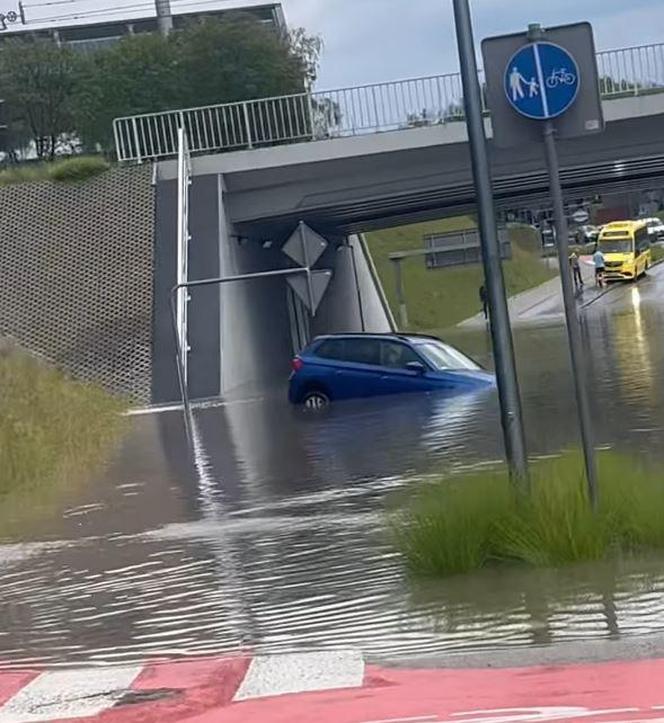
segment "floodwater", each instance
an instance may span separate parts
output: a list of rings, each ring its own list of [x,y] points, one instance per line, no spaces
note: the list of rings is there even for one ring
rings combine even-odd
[[[360,647],[371,660],[437,654],[664,631],[664,559],[630,560],[556,570],[483,572],[427,585],[412,585],[386,536],[384,511],[393,494],[428,476],[496,462],[502,453],[496,397],[491,393],[447,399],[433,396],[401,397],[338,405],[328,416],[310,417],[292,412],[278,397],[197,411],[194,462],[188,454],[180,414],[172,412],[132,418],[131,430],[108,465],[87,487],[77,486],[54,506],[37,500],[23,512],[25,539],[0,545],[0,659],[4,665],[124,662],[140,658],[219,653],[245,648],[260,652],[329,647]],[[664,419],[664,273],[653,273],[637,285],[619,287],[586,309],[583,334],[591,361],[592,395],[598,443],[658,459]],[[516,338],[530,450],[534,455],[553,454],[576,441],[574,406],[563,326],[550,323],[519,328]],[[454,342],[486,361],[490,354],[485,330],[454,334]]]

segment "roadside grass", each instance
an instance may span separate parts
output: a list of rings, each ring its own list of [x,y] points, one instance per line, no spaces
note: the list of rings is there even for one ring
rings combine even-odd
[[[14,351],[1,351],[0,356],[0,536],[10,534],[26,513],[38,508],[46,509],[64,493],[82,482],[88,474],[105,461],[126,422],[120,413],[126,406],[122,400],[111,396],[96,387],[72,381],[59,372],[24,354]]]
[[[100,156],[77,156],[47,163],[30,163],[7,167],[0,171],[0,186],[4,186],[45,181],[50,181],[66,183],[86,180],[102,173],[110,168],[110,163]]]
[[[597,513],[592,510],[585,493],[581,453],[569,451],[557,458],[538,461],[532,465],[531,491],[528,497],[515,495],[506,469],[457,476],[421,485],[398,511],[389,512],[389,523],[394,542],[412,573],[419,576],[441,577],[507,564],[546,567],[603,559],[611,556],[664,548],[664,475],[641,465],[638,461],[615,452],[604,452],[599,455],[600,501]]]
[[[653,262],[657,262],[664,259],[664,246],[660,245],[654,245],[651,247],[652,259],[653,257]]]
[[[479,288],[483,281],[483,271],[480,264],[433,270],[427,269],[423,257],[403,261],[403,283],[409,318],[409,328],[414,331],[426,331],[449,328],[480,312]],[[393,263],[389,261],[389,255],[397,251],[421,249],[424,245],[423,236],[430,233],[441,233],[476,228],[474,218],[466,216],[370,232],[365,234],[376,268],[395,318],[398,318]],[[527,227],[515,227],[510,229],[513,253],[513,259],[502,263],[509,295],[514,295],[545,282],[556,274],[555,270],[549,269],[540,257],[540,245],[535,233]]]

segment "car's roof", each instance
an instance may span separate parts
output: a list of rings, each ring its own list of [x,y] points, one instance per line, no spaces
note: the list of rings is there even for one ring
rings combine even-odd
[[[417,344],[429,341],[441,342],[441,339],[435,336],[409,332],[377,333],[358,332],[354,333],[336,333],[317,336],[313,341],[318,342],[322,340],[333,339],[361,338],[374,339],[393,339]]]

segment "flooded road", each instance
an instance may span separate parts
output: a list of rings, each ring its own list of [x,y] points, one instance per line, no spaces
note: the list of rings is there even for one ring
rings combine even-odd
[[[391,398],[338,405],[330,414],[314,418],[295,413],[278,397],[201,410],[196,416],[195,463],[190,462],[179,412],[135,417],[111,464],[86,487],[73,489],[54,512],[52,499],[42,510],[39,499],[24,513],[24,538],[0,545],[0,664],[115,662],[250,649],[258,652],[331,647],[359,647],[372,660],[664,631],[664,559],[626,560],[562,570],[485,572],[436,583],[411,585],[385,531],[385,510],[396,494],[428,476],[496,463],[503,456],[497,402],[493,393],[447,399],[433,396]],[[659,460],[664,417],[664,275],[661,267],[637,285],[623,285],[589,306],[584,315],[584,338],[589,351],[597,443]],[[530,451],[536,455],[550,454],[576,442],[577,434],[564,328],[549,317],[546,324],[518,328],[516,339]],[[482,331],[455,332],[450,338],[465,350],[490,363],[488,334]]]

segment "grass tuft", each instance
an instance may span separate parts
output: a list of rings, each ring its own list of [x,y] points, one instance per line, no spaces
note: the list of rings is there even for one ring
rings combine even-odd
[[[103,157],[97,156],[76,156],[63,160],[59,161],[50,165],[48,175],[50,179],[59,182],[73,182],[86,180],[107,171],[111,166]]]
[[[0,172],[0,186],[39,182],[49,180],[62,183],[83,181],[98,175],[109,169],[111,165],[101,156],[75,156],[68,158],[47,163],[31,163],[7,167]]]
[[[616,554],[664,548],[664,475],[642,466],[636,461],[614,452],[606,452],[599,455],[600,493],[599,510],[594,514],[586,495],[581,454],[567,451],[558,458],[537,462],[532,466],[531,493],[527,498],[515,495],[506,470],[465,475],[452,479],[443,479],[421,486],[412,496],[403,509],[391,514],[391,527],[396,545],[402,552],[410,570],[418,575],[441,576],[472,571],[494,564],[516,563],[544,567],[601,559]]]

